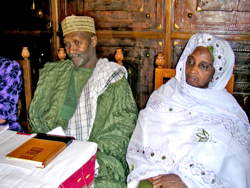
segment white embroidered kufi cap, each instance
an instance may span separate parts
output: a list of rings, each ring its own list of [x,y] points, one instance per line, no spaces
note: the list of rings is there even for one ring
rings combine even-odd
[[[86,32],[90,32],[96,34],[94,20],[93,18],[86,16],[67,16],[61,23],[62,30],[63,32],[63,36],[70,33],[79,31]]]

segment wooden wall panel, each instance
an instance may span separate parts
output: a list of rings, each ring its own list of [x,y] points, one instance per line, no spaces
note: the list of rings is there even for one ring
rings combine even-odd
[[[144,108],[149,97],[154,89],[154,78],[155,60],[157,53],[162,51],[162,47],[165,43],[163,39],[147,39],[125,38],[113,38],[111,39],[103,38],[98,39],[97,52],[99,58],[108,58],[109,60],[116,61],[114,57],[116,49],[121,48],[123,52],[124,56],[123,63],[128,72],[128,81],[131,87],[137,106],[139,110]]]
[[[97,30],[117,30],[121,31],[142,30],[163,30],[164,32],[165,26],[165,0],[129,0],[127,1],[99,0],[94,1],[90,0],[81,1],[77,0],[73,1],[67,0],[60,0],[60,22],[67,16],[72,14],[79,15],[85,15],[93,17],[95,20]]]
[[[197,6],[198,6],[204,11],[239,11],[248,11],[249,13],[250,7],[250,2],[247,0],[240,0],[242,1],[234,0],[229,0],[231,1],[225,0],[219,0],[221,1],[215,0],[211,0],[207,1],[203,0],[198,0],[197,2]]]
[[[199,32],[204,31],[212,33],[237,34],[250,34],[250,19],[249,21],[250,13],[250,9],[246,10],[242,7],[249,7],[249,1],[242,2],[239,4],[237,0],[230,1],[224,0],[216,1],[190,0],[184,1],[180,0],[176,0],[175,3],[174,18],[174,22],[173,29],[179,32]]]
[[[235,53],[236,64],[236,68],[234,72],[235,76],[234,92],[234,96],[238,98],[250,93],[250,42],[243,41],[241,42],[230,41],[230,45],[231,45]]]
[[[83,5],[84,1],[82,0],[58,0],[59,14],[59,22],[60,24],[62,20],[67,16],[69,16],[73,14],[76,15],[82,15],[84,14],[84,10]]]
[[[249,12],[250,10],[250,1],[248,0],[240,0],[242,1],[238,1],[238,11],[247,12]]]
[[[197,0],[197,6],[198,6],[204,11],[237,11],[238,7],[237,9],[239,2],[238,4],[238,0],[233,0],[227,1],[223,0],[217,1],[219,0],[211,0],[207,1],[203,0]]]

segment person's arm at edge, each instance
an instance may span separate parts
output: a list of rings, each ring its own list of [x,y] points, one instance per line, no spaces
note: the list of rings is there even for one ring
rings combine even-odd
[[[8,82],[7,83],[2,89],[2,91],[8,90],[9,87],[10,89],[10,83],[12,92],[8,93],[9,92],[5,92],[6,95],[8,95],[8,97],[5,97],[1,99],[0,100],[1,105],[0,106],[0,110],[3,109],[9,109],[8,112],[8,114],[4,114],[0,115],[0,124],[2,124],[6,122],[6,120],[10,119],[10,117],[15,116],[17,106],[22,85],[23,81],[21,75],[22,75],[21,66],[15,61],[9,60],[11,64],[10,64],[8,68],[9,70],[9,74],[5,75],[4,79]]]

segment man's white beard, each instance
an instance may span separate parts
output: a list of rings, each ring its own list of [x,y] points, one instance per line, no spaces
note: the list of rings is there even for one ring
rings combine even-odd
[[[84,58],[82,57],[81,56],[81,60],[79,64],[77,65],[76,66],[73,62],[73,60],[71,60],[71,65],[74,67],[80,67],[84,61]]]

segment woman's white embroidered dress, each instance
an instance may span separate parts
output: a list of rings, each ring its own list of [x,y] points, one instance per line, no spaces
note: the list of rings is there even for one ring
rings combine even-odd
[[[226,91],[225,87],[232,74],[235,59],[233,51],[228,42],[215,36],[208,34],[200,33],[194,35],[189,41],[180,59],[176,68],[176,76],[169,81],[151,95],[146,108],[140,112],[139,118],[128,147],[127,154],[127,161],[131,171],[128,177],[128,188],[138,184],[140,180],[159,175],[172,173],[177,174],[188,187],[221,187],[244,188],[250,187],[250,130],[249,121],[245,113],[231,94]],[[194,50],[201,40],[207,46],[213,46],[214,63],[215,73],[212,81],[207,89],[194,88],[186,83],[185,72],[186,59]]]

